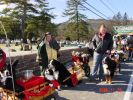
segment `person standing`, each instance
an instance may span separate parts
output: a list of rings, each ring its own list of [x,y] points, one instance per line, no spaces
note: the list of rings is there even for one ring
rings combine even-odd
[[[113,49],[115,49],[116,51],[117,47],[117,42],[118,40],[116,35],[114,35],[113,38]]]
[[[123,37],[121,40],[121,42],[122,48],[121,48],[124,53],[126,51],[126,47],[127,43],[126,39]]]
[[[39,44],[37,48],[38,48],[37,58],[37,62],[38,60],[40,67],[41,65],[41,70],[42,72],[47,68],[49,61],[53,59],[57,60],[57,58],[60,47],[56,40],[53,38],[50,32],[49,32],[45,33],[45,34],[42,40]]]
[[[92,58],[93,56],[93,46],[92,39],[90,39],[86,44],[87,49],[88,53],[88,55],[89,53]]]
[[[95,80],[95,78],[99,78],[100,81],[104,80],[103,79],[103,72],[102,61],[104,56],[106,52],[109,53],[110,53],[111,50],[113,46],[113,40],[111,34],[107,32],[107,29],[105,25],[103,24],[101,25],[100,25],[98,33],[95,34],[92,40],[94,49],[93,60],[93,66],[92,71],[90,77],[90,79]],[[99,76],[98,74],[99,72]]]
[[[127,42],[128,54],[128,60],[131,61],[133,60],[133,34],[130,34],[127,38]]]

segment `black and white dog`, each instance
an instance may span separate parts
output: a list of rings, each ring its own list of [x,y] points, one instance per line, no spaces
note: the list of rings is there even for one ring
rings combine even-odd
[[[45,73],[45,77],[49,80],[58,80],[59,72],[60,71],[56,70],[54,64],[53,66],[53,61],[55,60],[51,60],[48,66],[48,68],[46,68]]]
[[[23,88],[16,83],[16,71],[15,70],[18,63],[18,60],[16,60],[11,64],[13,65],[8,64],[7,66],[6,64],[2,71],[0,71],[0,86],[6,89],[13,91],[13,81],[14,83],[15,91],[18,93],[23,91]],[[12,72],[14,73],[11,73],[11,65],[12,67]]]
[[[103,59],[103,68],[106,82],[107,83],[111,84],[112,82],[113,77],[116,69],[117,64],[115,60],[111,59],[111,57],[109,55],[107,56]]]
[[[44,75],[46,79],[51,80],[56,80],[60,83],[58,84],[65,85],[72,86],[71,80],[69,79],[65,81],[64,80],[71,76],[71,74],[66,68],[63,64],[58,61],[53,59],[54,60],[51,60],[49,64],[47,69],[45,71],[45,75]]]
[[[53,81],[57,81],[58,80],[59,72],[60,71],[55,71],[55,69],[53,65],[49,65],[49,67],[45,69],[44,75],[47,80],[47,81],[52,88],[53,86],[52,80]],[[55,88],[58,90],[60,90],[60,87],[58,83],[58,86]]]
[[[120,58],[119,54],[115,53],[113,53],[110,55],[111,59],[115,61],[117,65],[116,66],[116,71],[115,69],[116,73],[120,73],[121,71],[121,69]]]
[[[83,60],[81,62],[83,63],[82,67],[83,65],[83,69],[85,73],[85,76],[89,77],[90,75],[90,66],[88,65],[89,61],[89,59],[90,55],[88,54],[83,53],[81,56],[81,60]]]

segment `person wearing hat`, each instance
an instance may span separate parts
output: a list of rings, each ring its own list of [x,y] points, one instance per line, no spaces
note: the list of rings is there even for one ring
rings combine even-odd
[[[0,70],[2,70],[5,64],[6,60],[6,56],[5,52],[1,49],[0,50]]]
[[[41,42],[39,43],[38,48],[38,52],[37,56],[38,54],[37,58],[39,62],[40,67],[41,65],[41,70],[44,71],[48,65],[48,62],[53,59],[57,60],[58,54],[60,47],[56,40],[52,36],[50,32],[49,32],[45,33],[45,34]]]

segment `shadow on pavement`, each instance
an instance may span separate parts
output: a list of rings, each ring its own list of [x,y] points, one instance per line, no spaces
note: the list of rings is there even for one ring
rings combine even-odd
[[[94,81],[96,82],[91,82],[86,78],[87,79],[83,79],[83,82],[79,84],[75,87],[67,88],[64,90],[79,91],[85,91],[99,93],[106,93],[121,92],[126,91],[130,78],[131,75],[133,70],[133,67],[129,65],[125,64],[121,64],[122,67],[120,68],[122,69],[120,74],[115,75],[113,79],[113,84],[109,85],[111,84],[106,84],[103,82]],[[133,93],[133,90],[132,91]]]
[[[56,91],[54,94],[44,99],[45,100],[70,100],[63,97],[60,97]]]

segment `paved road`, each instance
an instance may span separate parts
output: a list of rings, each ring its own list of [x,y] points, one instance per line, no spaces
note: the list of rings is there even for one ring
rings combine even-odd
[[[133,61],[131,64],[131,62],[129,63],[122,63],[122,70],[120,74],[116,75],[115,76],[113,80],[113,84],[111,85],[106,84],[97,82],[89,82],[89,80],[85,78],[84,78],[83,82],[76,86],[76,87],[64,89],[63,90],[58,92],[58,95],[57,100],[133,100]]]

